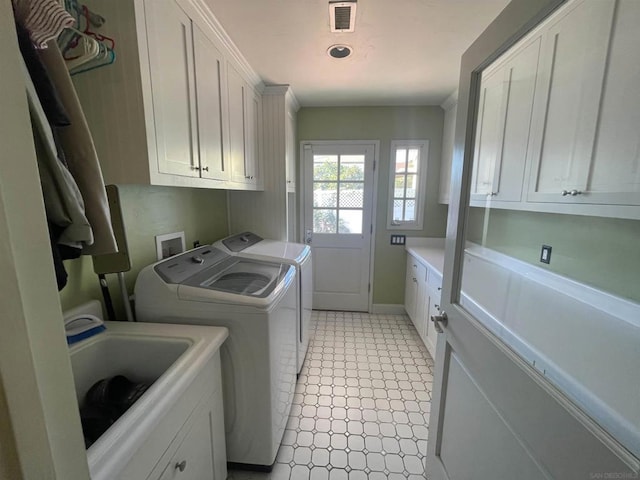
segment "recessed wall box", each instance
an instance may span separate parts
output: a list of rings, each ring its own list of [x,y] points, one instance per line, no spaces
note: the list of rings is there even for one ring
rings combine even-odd
[[[157,256],[157,260],[161,260],[185,251],[185,235],[183,231],[181,232],[177,232],[160,235],[155,236]]]

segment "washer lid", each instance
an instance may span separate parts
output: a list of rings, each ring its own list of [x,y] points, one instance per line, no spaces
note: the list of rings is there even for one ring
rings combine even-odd
[[[311,254],[311,250],[309,246],[304,244],[265,239],[260,242],[247,247],[240,253],[255,258],[281,258],[297,264],[301,264]]]
[[[266,298],[284,281],[291,267],[285,264],[257,261],[236,257],[232,257],[224,261],[210,267],[185,280],[184,285],[249,297]]]

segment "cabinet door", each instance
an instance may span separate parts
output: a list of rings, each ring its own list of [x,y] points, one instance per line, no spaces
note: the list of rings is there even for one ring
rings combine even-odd
[[[407,255],[405,286],[405,301],[404,299],[405,310],[415,326],[416,311],[417,291],[418,286],[417,273],[418,262],[411,255]]]
[[[157,167],[159,172],[173,175],[198,176],[199,162],[197,148],[197,134],[196,130],[194,66],[191,20],[173,0],[146,0],[145,4],[147,33],[149,40],[149,56],[157,151]]]
[[[214,432],[212,421],[213,412],[210,404],[209,407],[198,413],[184,439],[172,457],[165,466],[157,480],[219,480],[214,478],[214,452],[213,448]]]
[[[435,351],[437,343],[437,334],[433,322],[430,320],[432,316],[440,314],[440,297],[441,299],[440,291],[430,286],[428,289],[428,309],[426,318],[425,346],[434,360],[436,358]]]
[[[574,201],[565,191],[586,192],[596,132],[615,1],[611,0],[577,2],[561,16],[554,20],[544,34],[543,59],[535,109],[533,161],[527,200],[542,202]]]
[[[525,164],[528,149],[535,88],[537,77],[541,38],[537,37],[521,46],[509,58],[504,67],[504,102],[505,106],[504,121],[504,126],[500,128],[503,134],[497,158],[493,180],[492,193],[496,200],[505,201],[520,201],[522,196],[522,190],[524,179]]]
[[[615,23],[613,29],[605,83],[600,110],[599,124],[595,145],[595,150],[590,170],[587,194],[582,197],[586,200],[590,198],[599,203],[614,204],[640,205],[640,47],[640,3],[636,0],[623,0],[618,3]]]
[[[296,164],[296,118],[294,113],[288,110],[286,113],[285,136],[286,150],[286,162],[285,166],[286,170],[286,184],[287,192],[295,193],[296,189],[296,171],[297,173]]]
[[[416,302],[416,312],[415,327],[423,343],[426,344],[428,311],[429,303],[429,294],[426,282],[426,268],[423,271],[419,272]]]
[[[481,82],[480,103],[476,131],[476,141],[474,155],[474,163],[472,180],[471,199],[476,200],[482,200],[493,193],[496,173],[500,156],[504,126],[505,108],[505,69],[501,67],[492,70],[483,75]]]
[[[245,124],[244,128],[245,132],[245,170],[248,177],[248,183],[258,185],[263,182],[262,174],[261,153],[261,124],[260,120],[262,116],[261,105],[261,99],[258,93],[245,84],[244,88],[245,96]]]
[[[231,177],[232,181],[246,183],[249,179],[249,175],[246,168],[245,119],[245,83],[243,78],[236,70],[232,64],[227,63],[227,74],[229,133],[229,150],[231,173]]]
[[[227,116],[226,107],[226,97],[223,93],[224,72],[225,61],[223,55],[211,40],[194,23],[193,32],[197,109],[200,169],[201,177],[219,180],[228,180],[230,176],[230,166],[227,161],[225,149],[226,121]]]

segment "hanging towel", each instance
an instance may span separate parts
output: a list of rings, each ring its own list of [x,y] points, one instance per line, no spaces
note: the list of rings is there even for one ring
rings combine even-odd
[[[83,254],[88,255],[98,255],[116,253],[118,249],[113,230],[108,202],[101,170],[93,141],[81,106],[61,53],[55,41],[50,41],[47,49],[38,52],[44,65],[68,115],[71,126],[56,128],[68,167],[78,186],[84,200],[85,212],[93,231],[94,241],[92,245],[84,245]]]
[[[24,62],[22,62],[28,101],[34,132],[34,140],[46,212],[48,220],[64,229],[60,236],[58,242],[78,249],[93,243],[93,236],[91,227],[84,213],[84,203],[78,187],[70,173],[58,158],[52,131],[38,97],[33,83]]]
[[[38,48],[46,48],[49,40],[57,38],[64,28],[70,27],[75,24],[75,19],[63,8],[58,0],[13,0],[14,10],[16,20],[28,31],[32,42]]]

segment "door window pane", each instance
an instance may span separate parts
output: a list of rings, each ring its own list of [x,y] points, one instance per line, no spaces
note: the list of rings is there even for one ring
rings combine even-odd
[[[418,169],[419,153],[419,149],[412,148],[408,150],[407,172],[412,173],[417,173]]]
[[[340,181],[364,181],[364,172],[365,170],[364,155],[340,155]]]
[[[338,178],[338,155],[314,155],[314,181],[336,181]]]
[[[408,198],[416,198],[417,188],[417,175],[415,175],[407,174],[406,181],[407,184],[405,197]]]
[[[329,209],[314,209],[313,213],[313,217],[314,233],[336,233],[337,229],[338,219],[337,210]]]
[[[350,234],[361,234],[363,230],[363,210],[340,210],[339,215],[338,229],[339,233]]]
[[[314,182],[313,199],[313,207],[337,207],[337,199],[338,183],[321,182]]]
[[[364,199],[364,183],[340,183],[340,191],[339,198],[340,196],[339,208],[362,208]]]

